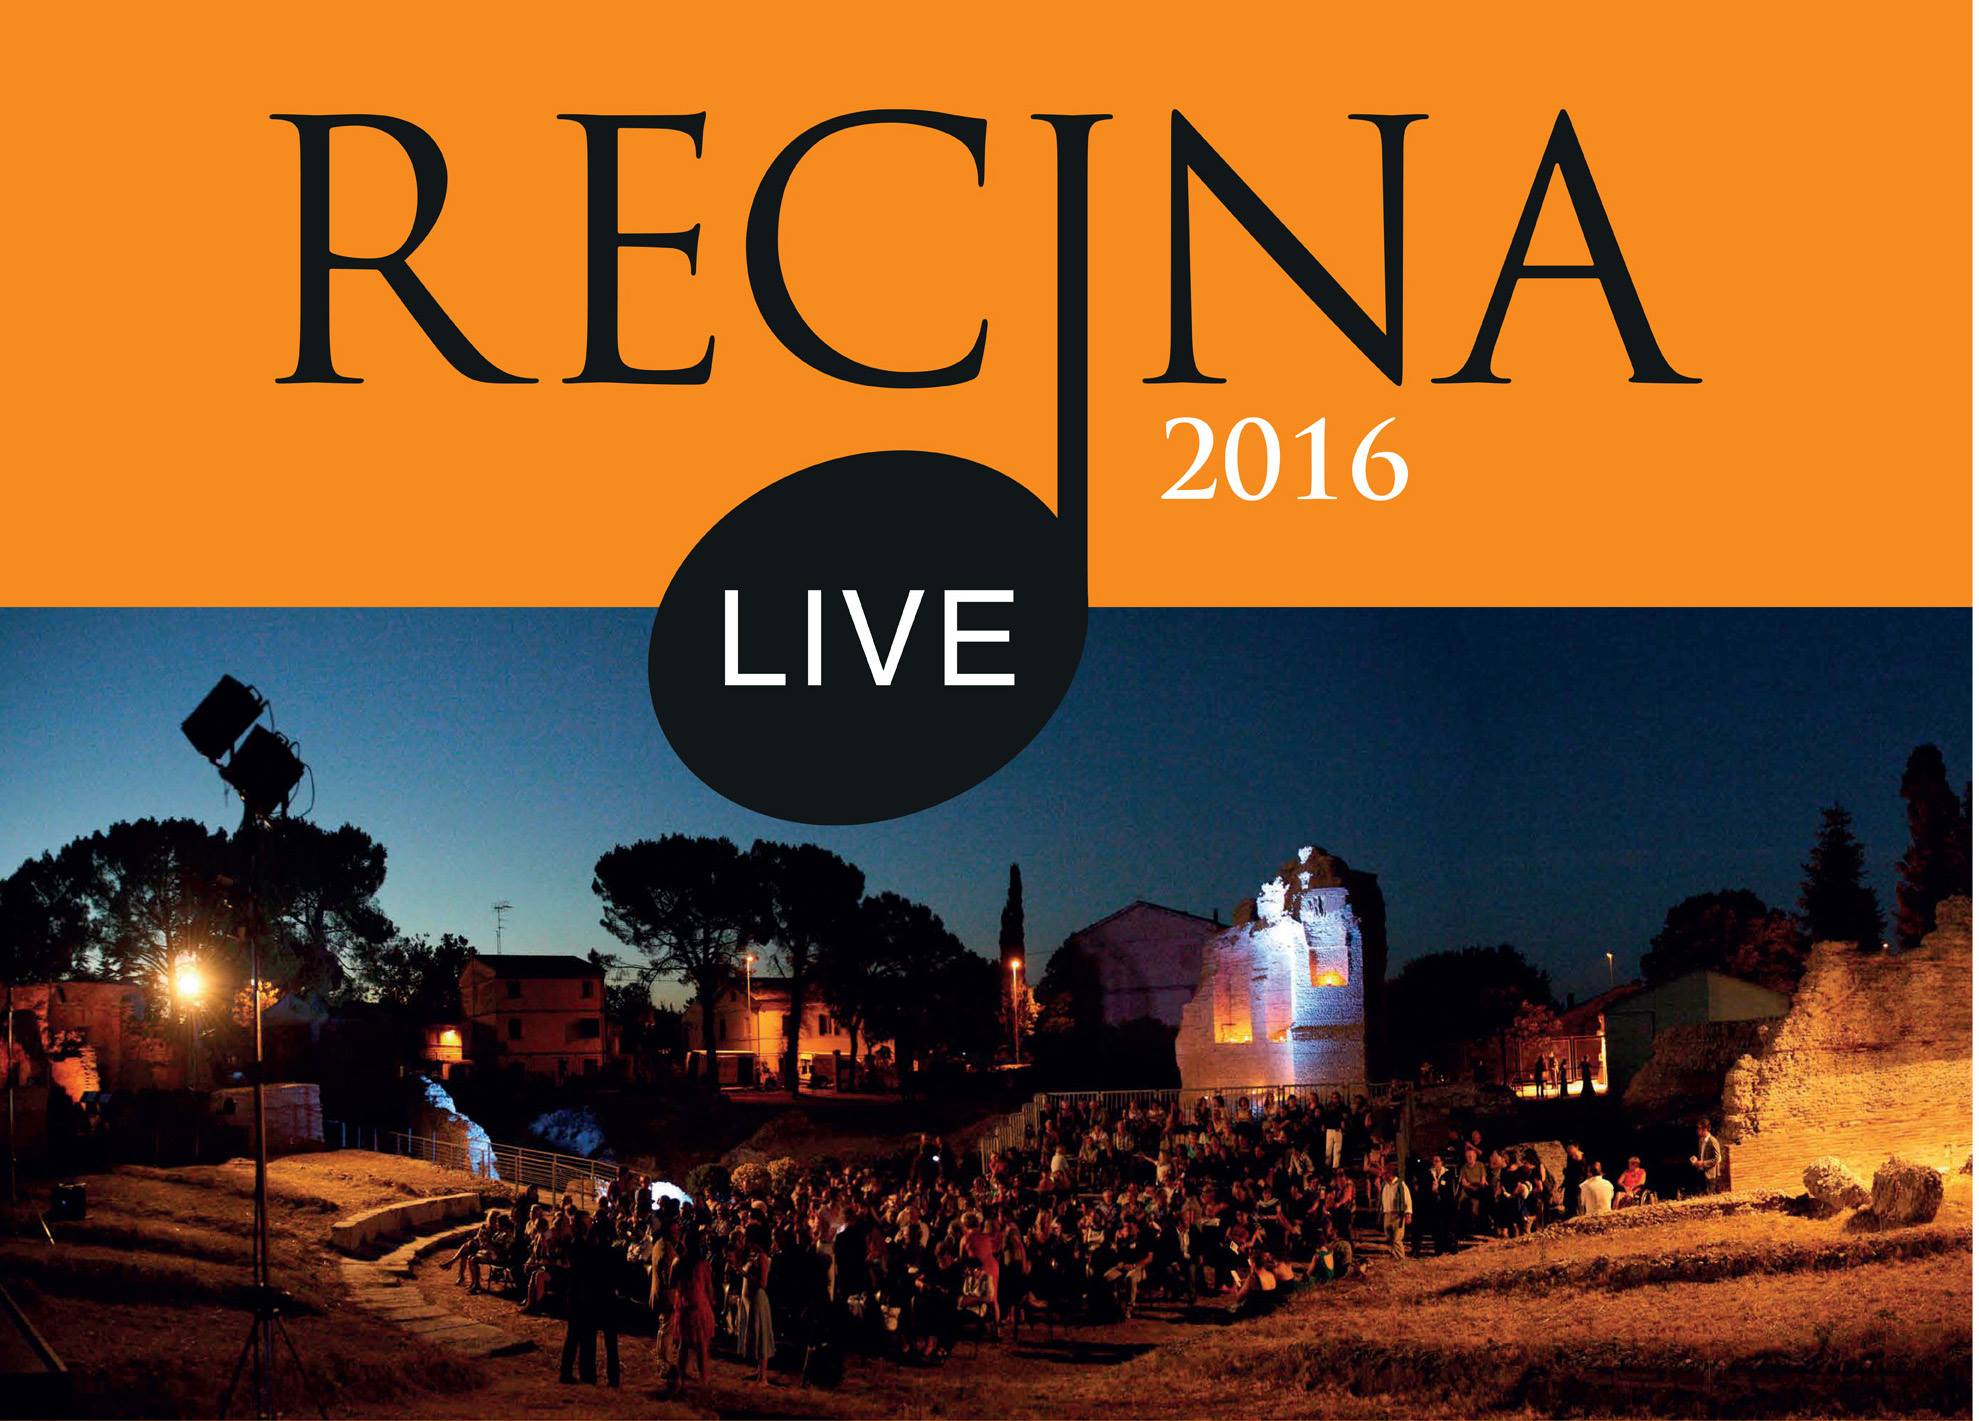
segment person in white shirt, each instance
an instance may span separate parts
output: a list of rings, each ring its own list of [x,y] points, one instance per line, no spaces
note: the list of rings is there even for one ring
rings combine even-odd
[[[1614,1185],[1604,1177],[1601,1163],[1597,1160],[1591,1163],[1589,1175],[1580,1187],[1580,1213],[1584,1215],[1603,1214],[1613,1211]]]
[[[1408,1186],[1395,1172],[1391,1165],[1383,1164],[1381,1168],[1382,1183],[1379,1192],[1378,1201],[1384,1228],[1393,1255],[1398,1261],[1405,1258],[1405,1233],[1412,1220],[1412,1198]]]

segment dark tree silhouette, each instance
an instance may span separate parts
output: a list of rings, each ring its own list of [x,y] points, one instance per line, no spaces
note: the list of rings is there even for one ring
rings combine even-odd
[[[1971,835],[1969,811],[1950,790],[1942,754],[1935,745],[1926,744],[1911,751],[1899,789],[1906,803],[1910,838],[1908,849],[1898,866],[1896,921],[1898,943],[1905,948],[1915,947],[1934,926],[1936,906],[1946,897],[1971,893]]]
[[[465,936],[444,932],[436,941],[425,935],[398,935],[381,942],[361,940],[351,947],[341,996],[372,1003],[421,1024],[458,1017],[462,1009],[459,976],[476,949]]]
[[[1511,1030],[1525,1005],[1552,1006],[1551,978],[1509,943],[1489,947],[1478,945],[1433,953],[1408,961],[1386,987],[1393,1058],[1413,1072],[1418,1063],[1446,1061],[1457,1044],[1483,1042]]]
[[[606,974],[601,1015],[617,1030],[620,1052],[637,1066],[660,1049],[674,1045],[675,1035],[683,1045],[685,1036],[680,1013],[671,1011],[664,1014],[671,1020],[662,1024],[662,1013],[652,999],[652,989],[659,973],[654,963],[631,964],[618,957],[593,949],[586,954],[588,960]]]
[[[386,849],[363,830],[347,824],[328,831],[306,820],[282,819],[263,830],[258,848],[260,881],[265,894],[264,913],[273,934],[294,960],[294,986],[326,992],[338,986],[359,951],[392,941],[397,929],[375,900],[386,877]]]
[[[992,1051],[998,1035],[996,964],[964,948],[932,909],[892,893],[880,893],[863,901],[859,933],[872,944],[872,970],[865,976],[868,1005],[863,1017],[870,1033],[894,1039],[903,1095],[911,1089],[914,1068],[944,1058]]]
[[[197,954],[212,971],[245,979],[244,956],[235,933],[236,915],[224,880],[238,871],[226,835],[189,819],[145,819],[121,822],[64,846],[54,858],[73,886],[87,921],[88,947],[105,972],[152,986],[168,979],[180,954]],[[272,953],[263,975],[283,985],[293,964]],[[168,992],[159,1001],[169,1011],[174,1004]]]
[[[1808,859],[1803,865],[1803,878],[1798,906],[1800,931],[1812,942],[1837,941],[1853,943],[1866,952],[1881,950],[1884,920],[1873,889],[1863,882],[1864,848],[1852,833],[1850,814],[1837,803],[1825,809]]]
[[[817,961],[816,981],[820,994],[850,1036],[850,1059],[856,1064],[861,1061],[860,1042],[880,990],[876,980],[881,970],[880,943],[870,935],[872,899],[863,900],[853,930],[826,943]]]
[[[1020,1049],[1017,1043],[1025,1024],[1022,1020],[1024,1008],[1019,965],[1026,956],[1022,877],[1019,865],[1012,863],[1009,869],[1009,882],[999,928],[999,950],[1000,978],[998,985],[999,1014],[1003,1023],[1000,1040],[1013,1052],[1013,1060],[1017,1059]]]
[[[1005,961],[1023,957],[1025,950],[1025,932],[1022,879],[1019,865],[1012,863],[1009,870],[1009,883],[1005,905],[1002,911],[999,933],[999,955]]]
[[[46,853],[23,862],[8,878],[0,881],[0,978],[7,984],[54,981],[71,975],[81,966],[90,926],[82,889],[68,866]]]
[[[674,835],[614,847],[598,859],[592,887],[604,906],[603,926],[619,940],[647,955],[657,971],[691,986],[700,1001],[703,1042],[713,1063],[717,996],[736,979],[745,946],[762,941],[766,924],[760,887],[750,859],[727,838]],[[711,1068],[704,1079],[711,1089],[718,1086],[718,1073]]]
[[[1102,986],[1095,962],[1070,936],[1049,958],[1036,989],[1039,1014],[1037,1030],[1040,1037],[1062,1036],[1072,1040],[1090,1040],[1104,1020]]]
[[[832,943],[854,931],[865,887],[864,872],[833,853],[814,844],[791,845],[758,840],[749,851],[753,869],[762,887],[766,934],[788,983],[789,1007],[784,1020],[785,1038],[781,1073],[786,1091],[794,1097],[799,1093],[799,1053],[802,1024],[810,999],[818,962]]]
[[[1643,977],[1651,984],[1663,983],[1698,969],[1714,970],[1791,995],[1803,973],[1810,944],[1791,914],[1769,907],[1749,890],[1739,889],[1694,895],[1670,909],[1642,962]]]

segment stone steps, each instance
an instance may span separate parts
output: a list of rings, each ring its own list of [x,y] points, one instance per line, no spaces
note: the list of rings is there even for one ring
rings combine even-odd
[[[470,1357],[481,1359],[513,1355],[534,1350],[534,1342],[429,1302],[417,1288],[407,1285],[418,1260],[457,1247],[475,1232],[478,1225],[452,1228],[410,1239],[380,1257],[369,1260],[346,1258],[339,1260],[340,1275],[357,1306],[379,1320],[392,1323],[412,1335]]]

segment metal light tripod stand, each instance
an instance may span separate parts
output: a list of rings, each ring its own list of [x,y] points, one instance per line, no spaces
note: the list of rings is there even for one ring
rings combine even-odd
[[[326,1421],[329,1415],[315,1392],[281,1314],[289,1295],[274,1288],[270,1279],[267,1198],[266,1116],[263,1083],[262,993],[259,946],[260,931],[256,855],[259,827],[252,809],[245,809],[239,839],[243,847],[243,893],[253,1015],[253,1122],[255,1153],[252,1241],[253,1311],[250,1327],[217,1414],[224,1420],[229,1414],[236,1391],[251,1360],[251,1380],[256,1418],[275,1418],[274,1386],[276,1365],[275,1338],[279,1334],[311,1406]]]

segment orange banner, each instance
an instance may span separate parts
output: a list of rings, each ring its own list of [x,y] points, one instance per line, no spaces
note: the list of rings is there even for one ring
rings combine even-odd
[[[1095,605],[1968,604],[1970,600],[1970,13],[1956,5],[1847,10],[1817,22],[1803,6],[1083,7],[424,7],[354,3],[330,11],[40,8],[11,17],[8,109],[10,540],[0,600],[25,604],[655,604],[685,554],[728,509],[787,473],[858,449],[929,448],[989,464],[1056,502],[1055,141],[1037,114],[1111,114],[1090,132],[1091,601]],[[304,137],[280,115],[381,114],[418,126],[445,156],[445,204],[407,265],[487,365],[536,383],[483,383],[458,372],[377,272],[328,275],[334,367],[363,383],[277,383],[298,368]],[[964,142],[924,126],[863,126],[827,137],[794,168],[781,210],[780,261],[795,311],[829,348],[872,367],[924,371],[961,361],[984,329],[979,375],[943,388],[871,388],[814,369],[767,325],[745,256],[749,212],[778,153],[819,121],[870,108],[916,108],[983,120],[983,181]],[[619,251],[618,348],[628,366],[691,369],[712,348],[704,384],[568,383],[587,363],[587,132],[567,115],[703,115],[699,143],[680,127],[626,130],[617,143],[621,231],[697,234],[695,242]],[[1689,383],[1632,383],[1625,313],[1602,280],[1554,275],[1602,256],[1568,169],[1552,173],[1488,365],[1509,383],[1437,383],[1469,363],[1563,110],[1657,350]],[[344,127],[329,137],[331,250],[379,257],[406,241],[418,199],[408,149],[376,128]],[[1187,169],[1194,366],[1224,383],[1149,383],[1171,367],[1175,111],[1308,259],[1281,264],[1199,162]],[[1399,287],[1384,266],[1384,133],[1360,115],[1424,114],[1399,137]],[[1315,268],[1362,317],[1361,342],[1309,295]]]

